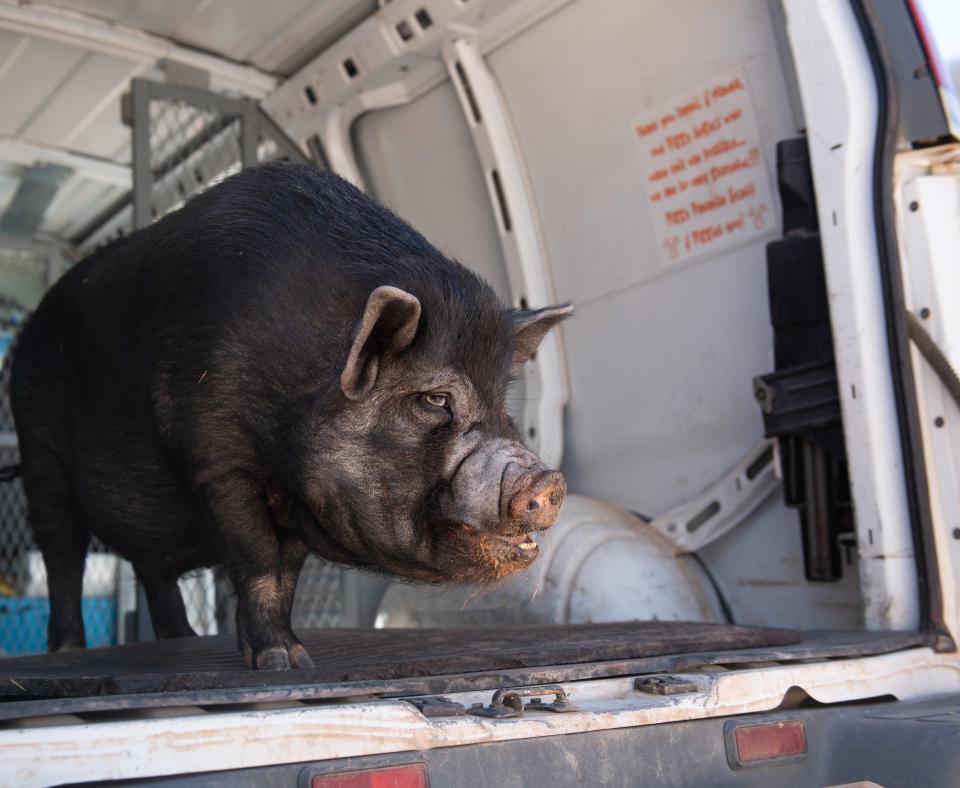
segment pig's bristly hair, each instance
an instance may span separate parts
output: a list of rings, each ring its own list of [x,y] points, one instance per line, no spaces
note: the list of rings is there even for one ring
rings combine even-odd
[[[284,653],[295,663],[305,657],[282,607],[309,547],[326,559],[428,581],[491,582],[520,568],[522,551],[490,533],[474,539],[463,529],[473,514],[488,529],[509,527],[498,508],[502,474],[490,472],[491,489],[479,493],[495,512],[461,512],[445,497],[455,477],[457,440],[466,455],[495,439],[521,442],[503,407],[504,394],[525,317],[505,308],[485,281],[438,250],[408,224],[339,177],[310,167],[280,163],[244,170],[190,200],[182,209],[78,262],[48,292],[21,334],[21,348],[13,360],[11,389],[32,524],[58,593],[75,594],[91,532],[132,562],[146,587],[157,632],[173,636],[191,632],[175,582],[184,571],[222,564],[238,589],[241,645],[252,659]],[[371,293],[384,286],[401,289],[410,314],[419,314],[413,341],[389,342],[391,321],[374,335],[381,346],[368,351],[359,331]],[[52,645],[83,646],[78,598],[52,614]],[[467,406],[463,413],[425,407],[423,386],[442,377]],[[356,340],[361,348],[362,397],[348,398],[342,375]]]
[[[511,310],[505,309],[490,286],[472,271],[441,252],[409,224],[341,178],[312,167],[279,162],[241,172],[189,201],[189,210],[169,214],[140,238],[146,250],[165,266],[174,260],[206,253],[228,267],[253,267],[261,272],[249,279],[250,306],[278,301],[265,299],[264,290],[282,287],[288,296],[285,309],[310,307],[296,302],[312,290],[303,277],[310,272],[309,260],[334,259],[338,264],[314,269],[318,287],[338,293],[344,338],[361,313],[366,298],[377,286],[390,285],[410,292],[421,301],[422,315],[416,346],[428,349],[437,362],[459,366],[471,378],[481,382],[503,377],[499,367],[511,350],[513,338]],[[210,230],[201,238],[186,236],[182,224],[189,219],[190,227],[202,222]]]

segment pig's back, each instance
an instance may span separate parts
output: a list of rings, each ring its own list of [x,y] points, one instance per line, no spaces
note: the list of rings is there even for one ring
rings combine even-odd
[[[124,421],[127,430],[152,429],[158,396],[188,409],[213,386],[224,407],[243,415],[261,404],[258,394],[275,403],[277,387],[301,388],[306,381],[336,380],[356,320],[369,293],[379,285],[394,285],[414,293],[434,315],[472,315],[482,301],[491,312],[500,308],[492,291],[468,270],[446,257],[409,225],[341,179],[308,167],[280,164],[246,170],[189,201],[184,208],[81,261],[50,290],[26,329],[14,369],[14,387],[27,380],[71,399],[90,421],[112,428]],[[257,381],[270,382],[269,391],[257,391]],[[451,293],[463,301],[446,309]]]
[[[115,368],[123,349],[122,337],[132,329],[128,319],[131,311],[124,303],[126,296],[123,286],[109,273],[119,270],[118,261],[123,258],[128,242],[122,238],[76,264],[47,292],[21,332],[12,362],[11,379],[11,395],[15,413],[25,417],[35,411],[43,411],[52,419],[67,420],[79,397],[87,390],[91,378],[110,361]],[[111,331],[103,332],[105,325],[111,326]]]

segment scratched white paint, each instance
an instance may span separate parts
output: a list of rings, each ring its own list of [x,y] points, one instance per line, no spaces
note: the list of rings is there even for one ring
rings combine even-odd
[[[897,229],[906,308],[915,314],[955,369],[960,368],[960,312],[954,307],[960,297],[960,269],[956,264],[960,251],[960,143],[901,153],[895,163]],[[954,529],[960,526],[960,412],[929,364],[914,346],[912,358],[937,560],[943,620],[955,640],[960,636],[960,542],[954,536]]]
[[[635,691],[630,677],[563,684],[570,698],[582,710],[565,714],[526,712],[522,718],[495,720],[474,717],[426,718],[404,701],[388,700],[230,712],[205,713],[197,709],[168,710],[162,718],[64,724],[61,719],[49,726],[0,730],[0,780],[4,786],[34,786],[79,779],[90,780],[124,779],[271,765],[594,731],[763,711],[777,707],[791,687],[799,687],[819,702],[830,703],[890,695],[905,701],[960,690],[960,656],[937,654],[925,648],[876,657],[684,675],[699,685],[696,693],[671,697],[650,696]],[[460,703],[489,702],[491,692],[452,694]]]
[[[877,113],[876,87],[864,43],[850,4],[842,0],[785,0],[788,32],[804,106],[810,155],[815,183],[851,487],[855,507],[860,577],[868,630],[915,629],[919,623],[918,583],[886,333],[873,204],[873,160]]]

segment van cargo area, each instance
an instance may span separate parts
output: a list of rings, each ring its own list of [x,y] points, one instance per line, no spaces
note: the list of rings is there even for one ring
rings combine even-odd
[[[450,256],[486,278],[506,305],[524,309],[571,302],[576,313],[550,334],[508,393],[508,410],[528,446],[565,477],[569,492],[557,524],[539,536],[539,556],[528,570],[493,587],[419,585],[308,559],[294,601],[293,624],[316,668],[281,672],[249,670],[238,652],[233,587],[220,569],[203,569],[179,581],[197,637],[156,640],[131,564],[94,539],[83,580],[88,649],[46,654],[47,573],[31,536],[20,481],[0,485],[0,784],[161,779],[187,784],[341,785],[326,776],[421,764],[434,785],[551,783],[779,785],[922,779],[902,762],[924,760],[931,786],[960,766],[942,735],[904,720],[939,720],[955,733],[960,672],[956,649],[960,547],[960,414],[927,360],[909,344],[908,313],[918,315],[955,370],[960,356],[954,266],[960,247],[960,150],[908,3],[867,0],[673,0],[343,0],[156,4],[66,0],[44,5],[1,1],[0,22],[0,328],[8,345],[46,291],[73,262],[181,207],[193,195],[250,166],[285,158],[335,172],[381,202]],[[768,724],[803,727],[803,749],[775,751],[751,765],[739,729]],[[0,465],[19,462],[3,362]]]

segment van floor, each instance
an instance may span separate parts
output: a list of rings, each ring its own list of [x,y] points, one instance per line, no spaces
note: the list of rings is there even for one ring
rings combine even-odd
[[[233,635],[185,638],[0,660],[0,719],[58,713],[77,713],[176,705],[218,705],[280,700],[311,700],[368,695],[386,696],[419,695],[658,672],[692,670],[705,666],[873,655],[931,643],[923,633],[811,632],[707,623],[654,621],[617,623],[460,629],[315,629],[298,633],[317,667],[308,671],[262,672],[245,668]]]

